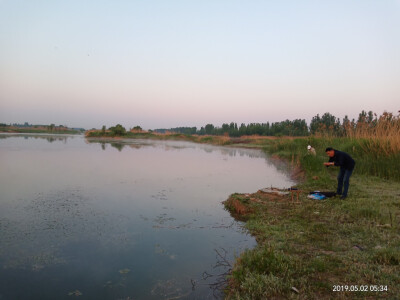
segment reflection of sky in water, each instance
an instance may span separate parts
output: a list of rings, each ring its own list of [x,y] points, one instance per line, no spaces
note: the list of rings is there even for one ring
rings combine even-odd
[[[58,141],[47,138],[14,136],[6,139],[0,139],[0,262],[2,266],[0,273],[0,298],[8,299],[29,297],[33,299],[70,299],[69,292],[82,293],[79,299],[115,299],[131,297],[137,299],[165,299],[182,296],[182,299],[212,298],[212,292],[206,284],[216,281],[215,277],[202,280],[202,273],[220,274],[228,268],[213,268],[217,263],[216,250],[225,254],[229,262],[244,249],[255,245],[254,239],[243,232],[241,225],[234,221],[223,208],[221,202],[234,192],[252,192],[267,186],[289,187],[292,183],[275,169],[259,150],[226,148],[184,142],[137,140],[118,149],[109,144],[85,143],[82,136],[61,137]],[[191,278],[197,283],[192,291]]]

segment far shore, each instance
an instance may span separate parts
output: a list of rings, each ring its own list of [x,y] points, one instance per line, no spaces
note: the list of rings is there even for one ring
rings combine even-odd
[[[157,133],[145,131],[131,131],[122,136],[112,135],[92,135],[92,130],[85,133],[85,138],[90,141],[105,141],[127,143],[132,140],[142,139],[163,140],[168,140],[185,141],[197,143],[225,146],[240,147],[245,148],[260,149],[264,148],[269,140],[288,139],[292,140],[296,137],[289,136],[278,137],[272,136],[261,136],[257,135],[236,137],[208,135],[190,135],[178,133]],[[306,137],[297,137],[301,139]]]
[[[7,126],[5,127],[0,127],[0,133],[13,133],[40,134],[81,134],[84,132],[77,130],[76,130],[69,128],[63,128],[51,129],[51,130],[45,127],[29,127],[25,128],[23,127]]]

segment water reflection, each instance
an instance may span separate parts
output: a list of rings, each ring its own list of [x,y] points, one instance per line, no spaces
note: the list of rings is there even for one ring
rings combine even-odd
[[[216,151],[223,155],[226,155],[231,157],[240,156],[254,158],[264,158],[266,157],[265,153],[257,149],[239,148],[230,147],[224,146],[219,146],[204,144],[197,144],[189,142],[181,141],[175,141],[171,140],[167,141],[153,141],[138,139],[122,139],[117,141],[113,140],[86,139],[86,143],[91,144],[99,144],[102,150],[106,150],[106,145],[110,145],[116,149],[120,152],[124,149],[139,149],[143,147],[160,147],[167,151],[181,150],[186,149],[200,149],[207,153],[212,153]]]
[[[95,241],[98,247],[117,249],[128,248],[134,244],[132,239],[135,235],[129,234],[124,229],[129,221],[126,216],[114,215],[97,209],[91,203],[90,199],[83,194],[82,190],[67,189],[46,194],[38,193],[33,200],[18,208],[18,214],[0,219],[1,230],[0,237],[1,244],[8,246],[0,248],[0,256],[3,261],[3,269],[16,268],[35,271],[39,271],[47,267],[68,263],[68,256],[61,250],[67,245],[78,240]]]
[[[40,139],[48,141],[49,143],[58,142],[62,142],[66,144],[68,139],[72,139],[76,136],[63,134],[58,135],[50,134],[37,134],[31,133],[33,134],[27,133],[0,133],[0,139],[15,138],[22,138],[26,140],[31,139]]]
[[[145,140],[89,142],[82,137],[67,137],[63,143],[50,142],[44,137],[24,139],[19,135],[0,142],[0,299],[69,299],[77,295],[82,299],[214,299],[214,290],[221,299],[219,288],[235,257],[245,249],[255,246],[255,240],[246,234],[241,223],[236,222],[222,207],[221,202],[234,192],[251,192],[266,186],[290,186],[291,182],[268,163],[264,154],[257,150],[229,148],[175,141],[153,141]]]
[[[125,146],[124,144],[118,143],[110,143],[110,145],[114,148],[116,148],[120,153],[122,150]],[[101,148],[104,150],[105,150],[103,147]]]

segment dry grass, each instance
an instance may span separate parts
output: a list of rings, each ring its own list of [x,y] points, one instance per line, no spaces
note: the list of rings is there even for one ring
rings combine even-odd
[[[378,152],[386,156],[398,153],[400,152],[400,113],[397,116],[392,113],[384,112],[380,117],[375,116],[374,120],[368,120],[364,118],[355,125],[350,123],[345,124],[345,131],[347,136],[354,139],[363,139],[364,141],[363,146],[364,150],[369,151]]]

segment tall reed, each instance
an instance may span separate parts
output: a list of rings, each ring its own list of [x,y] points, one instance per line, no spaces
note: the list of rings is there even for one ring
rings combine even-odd
[[[384,112],[381,116],[377,117],[376,114],[374,120],[367,120],[366,116],[360,119],[355,126],[351,123],[343,124],[345,128],[346,136],[355,139],[361,139],[361,145],[364,150],[374,153],[377,157],[382,156],[388,156],[395,155],[400,153],[400,113],[397,116],[392,113]]]

